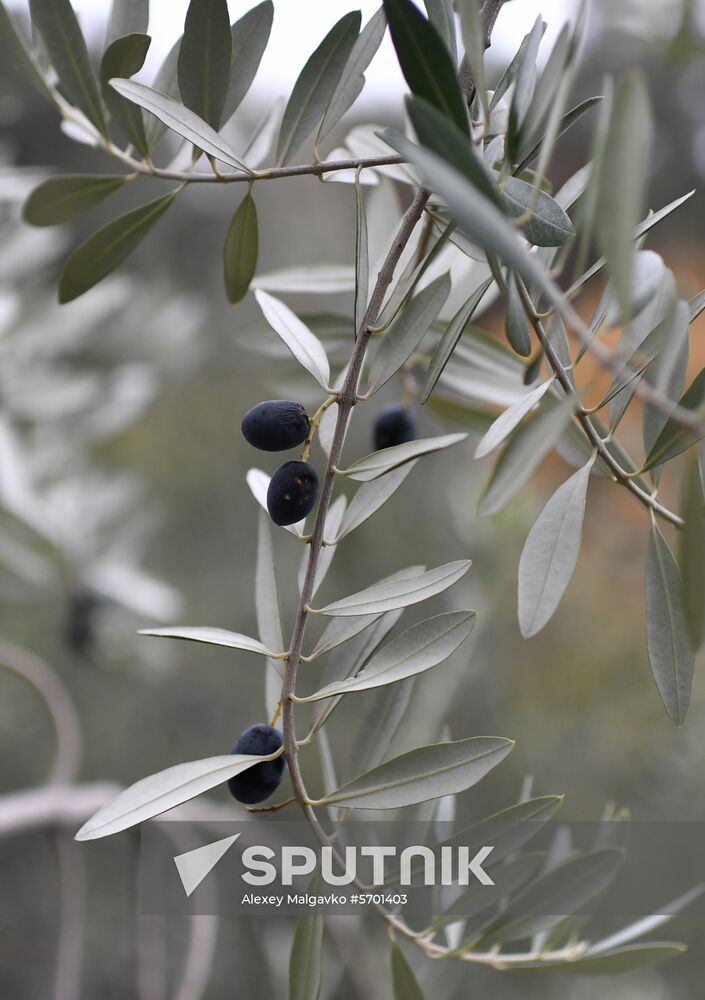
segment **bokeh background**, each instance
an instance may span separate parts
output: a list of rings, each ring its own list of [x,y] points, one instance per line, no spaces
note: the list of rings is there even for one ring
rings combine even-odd
[[[279,352],[250,298],[234,309],[224,299],[219,255],[240,190],[192,188],[117,275],[69,307],[56,305],[56,282],[67,251],[132,197],[120,193],[111,206],[60,230],[30,230],[19,221],[22,199],[41,178],[57,172],[112,171],[104,156],[65,137],[54,114],[3,55],[0,68],[0,636],[43,657],[76,702],[83,745],[79,780],[126,783],[173,763],[227,752],[241,730],[264,717],[262,661],[253,655],[135,637],[136,629],[161,621],[217,625],[256,634],[253,592],[257,510],[244,478],[253,464],[272,472],[278,460],[250,451],[238,431],[242,413],[261,399],[292,395],[314,405],[317,397]],[[542,505],[569,469],[553,457],[504,513],[489,521],[476,517],[477,498],[490,466],[472,460],[475,442],[491,417],[455,415],[472,436],[459,450],[425,459],[386,508],[342,545],[321,593],[338,597],[410,563],[436,564],[469,555],[475,563],[467,579],[436,605],[477,607],[480,622],[470,641],[450,663],[418,681],[394,750],[434,740],[445,725],[454,737],[491,733],[517,739],[516,750],[498,772],[462,800],[465,819],[512,803],[529,775],[536,793],[565,793],[565,817],[597,819],[611,802],[638,818],[705,819],[703,726],[705,697],[697,678],[688,721],[681,731],[669,724],[652,682],[646,653],[643,584],[648,516],[625,492],[601,480],[592,484],[579,567],[558,613],[539,637],[522,641],[516,621],[516,569],[524,539]],[[0,997],[165,998],[179,996],[186,923],[136,916],[136,840],[128,835],[73,851],[69,839],[41,830],[11,834],[0,832]],[[655,118],[650,204],[655,209],[702,182],[705,165],[705,4],[696,0],[594,2],[576,97],[599,93],[602,77],[639,63],[648,76]],[[659,969],[608,980],[535,974],[495,974],[455,964],[418,968],[431,996],[548,997],[678,1000],[697,996],[702,984],[701,923],[691,919],[675,925],[691,953]],[[351,187],[303,178],[260,186],[260,271],[317,262],[351,264],[354,247],[354,200]],[[207,998],[284,996],[291,925],[285,921],[221,920]],[[0,672],[0,790],[4,796],[40,784],[54,765],[55,740],[45,706],[26,678]],[[294,4],[277,2],[272,45],[241,116],[252,125],[272,99],[287,92],[310,51],[347,5],[333,0]],[[389,996],[385,934],[375,922],[362,926],[363,963],[343,924],[330,935],[325,997]],[[699,193],[648,240],[676,273],[681,294],[689,297],[705,286],[704,198]],[[332,149],[357,122],[399,123],[403,85],[388,39],[372,68],[364,98],[330,140]],[[501,13],[489,57],[490,77],[499,74],[539,11],[549,21],[549,40],[575,11],[571,2],[514,0]],[[144,74],[148,78],[181,29],[186,2],[153,3],[154,48]],[[276,536],[276,558],[285,622],[290,623],[296,597],[297,543],[283,531]],[[589,116],[562,140],[552,173],[558,184],[584,162],[592,125]],[[356,415],[346,454],[366,453],[375,412],[401,390],[394,384]],[[337,709],[333,752],[342,769],[366,696]],[[351,295],[285,297],[296,310],[350,316]],[[109,0],[85,0],[75,5],[95,50],[102,44]],[[83,952],[80,994],[56,985],[57,957]],[[490,309],[477,322],[501,336],[502,312]],[[417,417],[424,433],[449,426],[425,411]],[[691,352],[695,371],[705,364],[702,327]],[[70,553],[72,570],[57,571],[56,547]],[[319,779],[317,755],[303,759],[314,787]],[[581,304],[588,313],[599,286]],[[233,19],[247,7],[231,1]],[[638,440],[638,420],[625,431]],[[363,2],[363,18],[377,6]]]

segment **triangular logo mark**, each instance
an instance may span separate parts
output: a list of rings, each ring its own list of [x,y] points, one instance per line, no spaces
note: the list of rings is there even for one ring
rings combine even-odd
[[[240,835],[239,833],[173,857],[186,895],[190,896],[198,886],[230,848]]]

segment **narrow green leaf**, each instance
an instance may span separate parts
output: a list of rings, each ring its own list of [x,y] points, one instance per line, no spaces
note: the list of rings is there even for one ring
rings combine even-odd
[[[512,98],[510,106],[506,140],[508,157],[511,162],[516,159],[523,140],[523,125],[534,95],[537,79],[537,63],[539,47],[546,27],[539,14],[526,40],[526,46],[522,45],[518,55]]]
[[[384,0],[384,8],[392,39],[403,74],[412,93],[425,99],[445,114],[462,131],[468,133],[467,108],[458,82],[455,64],[436,29],[409,0]]]
[[[660,913],[648,915],[621,929],[612,934],[607,938],[597,941],[590,946],[589,954],[594,955],[610,952],[652,932],[670,921],[693,902],[702,896],[705,886],[700,884],[677,898],[668,902],[662,909]]]
[[[159,629],[148,629],[139,631],[139,635],[172,638],[241,649],[247,651],[256,652],[266,656],[282,655],[265,647],[262,643],[243,634],[219,628],[179,626]]]
[[[465,54],[471,77],[474,82],[476,95],[482,108],[483,118],[486,123],[490,121],[489,107],[484,68],[484,60],[486,47],[479,0],[458,0],[458,11]]]
[[[176,101],[144,85],[129,80],[112,79],[109,84],[120,94],[149,112],[178,134],[192,143],[205,153],[246,173],[251,173],[248,167],[214,129],[197,115]]]
[[[330,367],[326,353],[320,341],[298,317],[282,302],[258,288],[255,292],[255,297],[268,323],[284,342],[300,365],[310,372],[323,388],[327,389],[330,378]]]
[[[224,272],[226,292],[230,303],[236,303],[242,300],[246,294],[256,270],[258,255],[258,224],[256,206],[252,196],[249,192],[238,206],[229,228],[224,248]]]
[[[59,302],[65,303],[73,300],[87,291],[117,268],[140,243],[174,201],[179,189],[175,189],[155,200],[139,207],[105,225],[90,237],[71,255],[62,274],[59,286]]]
[[[33,24],[42,36],[49,58],[56,72],[65,95],[74,105],[80,109],[102,134],[106,135],[106,123],[97,83],[90,61],[85,41],[72,6],[69,0],[30,0],[30,10]]]
[[[495,451],[521,422],[525,416],[535,408],[554,382],[554,377],[543,382],[509,407],[493,422],[477,446],[474,457],[477,459],[485,457]]]
[[[502,193],[504,204],[509,215],[514,218],[530,214],[529,220],[522,224],[521,229],[527,240],[539,247],[556,247],[561,246],[574,236],[575,232],[570,218],[561,206],[549,195],[516,177],[509,177]]]
[[[114,91],[109,85],[110,78],[130,78],[142,68],[152,39],[146,34],[131,34],[117,39],[109,45],[102,58],[100,72],[101,90],[103,98],[108,108],[128,139],[145,158],[149,155],[149,143],[147,139],[141,110]]]
[[[359,10],[345,15],[334,26],[311,56],[300,73],[286,107],[280,129],[277,145],[277,163],[285,165],[297,151],[319,122],[327,107],[339,82],[360,30],[361,16]]]
[[[588,950],[583,957],[572,961],[550,964],[540,961],[532,964],[522,965],[523,968],[539,968],[571,974],[596,974],[615,975],[655,965],[683,954],[687,950],[686,945],[672,942],[648,942],[630,945],[607,952],[593,954]]]
[[[705,639],[705,502],[697,454],[692,454],[689,458],[683,477],[681,512],[685,524],[680,533],[679,544],[679,565],[683,583],[683,600],[685,617],[692,649],[697,652],[702,646]]]
[[[516,283],[509,274],[507,288],[507,305],[505,325],[508,342],[516,353],[523,357],[529,357],[531,353],[531,340],[528,320],[522,304]]]
[[[394,1000],[424,1000],[424,995],[414,973],[395,940],[391,941],[391,963],[393,992]]]
[[[575,124],[592,108],[604,100],[603,95],[587,98],[571,109],[562,117],[556,134],[556,140]],[[544,139],[540,138],[530,149],[515,169],[515,174],[521,174],[541,152],[544,144]]]
[[[379,390],[402,366],[417,347],[436,319],[448,296],[451,284],[448,272],[441,275],[415,295],[403,309],[400,314],[383,336],[370,367],[369,376],[369,386],[365,395],[370,396]]]
[[[365,615],[402,608],[418,603],[447,589],[465,575],[471,564],[469,560],[458,560],[425,572],[411,569],[407,575],[398,574],[393,581],[386,579],[364,590],[332,603],[315,613],[333,616],[350,616]]]
[[[697,432],[683,426],[672,417],[667,422],[659,434],[650,451],[641,471],[645,471],[662,464],[685,451],[705,436],[705,425],[702,430]],[[705,404],[705,368],[696,377],[679,402],[680,406],[693,411],[697,410]]]
[[[517,430],[500,456],[480,502],[479,509],[480,516],[488,516],[498,513],[524,486],[547,453],[556,445],[572,418],[575,402],[571,397],[566,397],[559,403],[548,404]]]
[[[147,34],[149,22],[149,0],[113,0],[108,26],[106,40],[106,48],[116,40],[123,37],[134,34]]]
[[[452,58],[457,58],[457,45],[455,19],[455,13],[453,7],[453,0],[424,0],[424,5],[426,9],[430,23],[435,27],[437,32],[444,42],[447,49]]]
[[[494,279],[490,277],[485,280],[474,290],[449,323],[443,336],[429,364],[421,400],[422,404],[426,402],[433,391],[449,360],[461,338],[465,332],[468,324]]]
[[[658,527],[654,524],[652,528],[646,563],[646,597],[647,643],[652,672],[666,711],[673,722],[680,726],[684,723],[690,699],[694,666],[694,656],[690,648],[687,623],[683,602],[681,577],[676,561]]]
[[[233,24],[231,30],[231,56],[230,79],[222,116],[222,122],[228,121],[237,109],[249,90],[257,72],[270,37],[274,10],[272,0],[264,0]]]
[[[473,786],[503,760],[513,748],[514,742],[503,738],[476,737],[463,740],[420,747],[394,758],[346,784],[315,804],[334,804],[366,809],[394,809],[457,793]]]
[[[365,482],[373,480],[408,462],[420,457],[452,446],[464,440],[468,434],[456,433],[425,439],[421,439],[378,451],[364,457],[356,462],[342,473],[355,480]]]
[[[522,635],[527,638],[537,634],[550,619],[557,608],[574,571],[580,549],[588,483],[593,462],[590,461],[560,486],[547,503],[528,535],[519,563],[518,614]]]
[[[386,31],[386,20],[383,8],[380,8],[370,19],[360,33],[354,45],[340,80],[329,102],[317,135],[317,144],[321,142],[349,109],[362,91],[365,81],[364,73],[378,50]]]
[[[631,313],[631,287],[633,270],[634,234],[639,218],[642,203],[651,148],[651,121],[646,85],[640,74],[633,72],[625,78],[617,94],[606,142],[605,153],[599,180],[596,215],[596,237],[600,250],[606,259],[609,272],[614,283],[621,309],[623,321],[628,321]]]
[[[231,63],[231,36],[227,0],[191,0],[187,11],[182,42],[180,48],[177,67],[179,88],[184,105],[218,131],[229,84]]]
[[[491,843],[494,848],[488,869],[520,849],[542,830],[543,825],[551,819],[563,802],[563,796],[543,796],[516,803],[486,818],[442,841],[442,845],[456,846],[461,844],[473,849]]]
[[[358,171],[355,181],[356,203],[356,237],[354,320],[355,336],[359,336],[367,307],[369,291],[369,252],[367,219],[362,186]]]
[[[396,683],[430,669],[446,660],[468,637],[475,623],[477,613],[469,611],[442,614],[413,626],[394,639],[370,660],[364,669],[353,677],[324,686],[312,695],[295,700],[306,703],[353,692],[363,691]]]
[[[280,749],[273,754],[260,756],[248,755],[224,755],[176,765],[142,779],[122,792],[112,801],[98,810],[81,828],[74,839],[81,841],[96,839],[122,831],[161,814],[221,784],[258,763],[275,759],[282,755]]]
[[[289,1000],[317,1000],[320,994],[322,971],[324,921],[322,915],[314,914],[302,914],[297,920],[290,958],[289,971]]]
[[[42,183],[30,193],[23,207],[23,217],[26,222],[35,226],[52,226],[66,222],[96,206],[127,182],[129,176],[91,175],[76,175],[50,178]]]
[[[335,542],[339,541],[362,524],[387,502],[405,480],[416,464],[413,460],[359,487],[344,515]]]
[[[284,648],[276,574],[270,526],[270,520],[266,511],[260,510],[258,520],[257,557],[255,575],[255,602],[258,632],[262,644],[268,649],[279,650]],[[268,719],[274,717],[281,694],[283,671],[282,662],[268,657],[265,672],[265,702]]]

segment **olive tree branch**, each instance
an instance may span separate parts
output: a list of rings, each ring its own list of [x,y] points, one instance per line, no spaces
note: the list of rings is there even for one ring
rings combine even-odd
[[[588,411],[579,404],[574,414],[586,436],[612,474],[615,480],[625,487],[648,509],[677,527],[682,527],[684,523],[682,519],[659,502],[655,497],[639,487],[616,460],[597,431]],[[547,335],[533,302],[523,281],[517,277],[516,281],[523,307],[552,370],[566,394],[573,394],[574,389],[565,369]]]

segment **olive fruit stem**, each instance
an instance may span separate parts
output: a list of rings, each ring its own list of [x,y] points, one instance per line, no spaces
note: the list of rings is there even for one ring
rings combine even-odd
[[[309,432],[304,442],[301,454],[301,461],[305,463],[308,459],[312,443],[321,420],[324,414],[338,399],[336,391],[328,397],[321,405],[314,414],[310,421]]]

